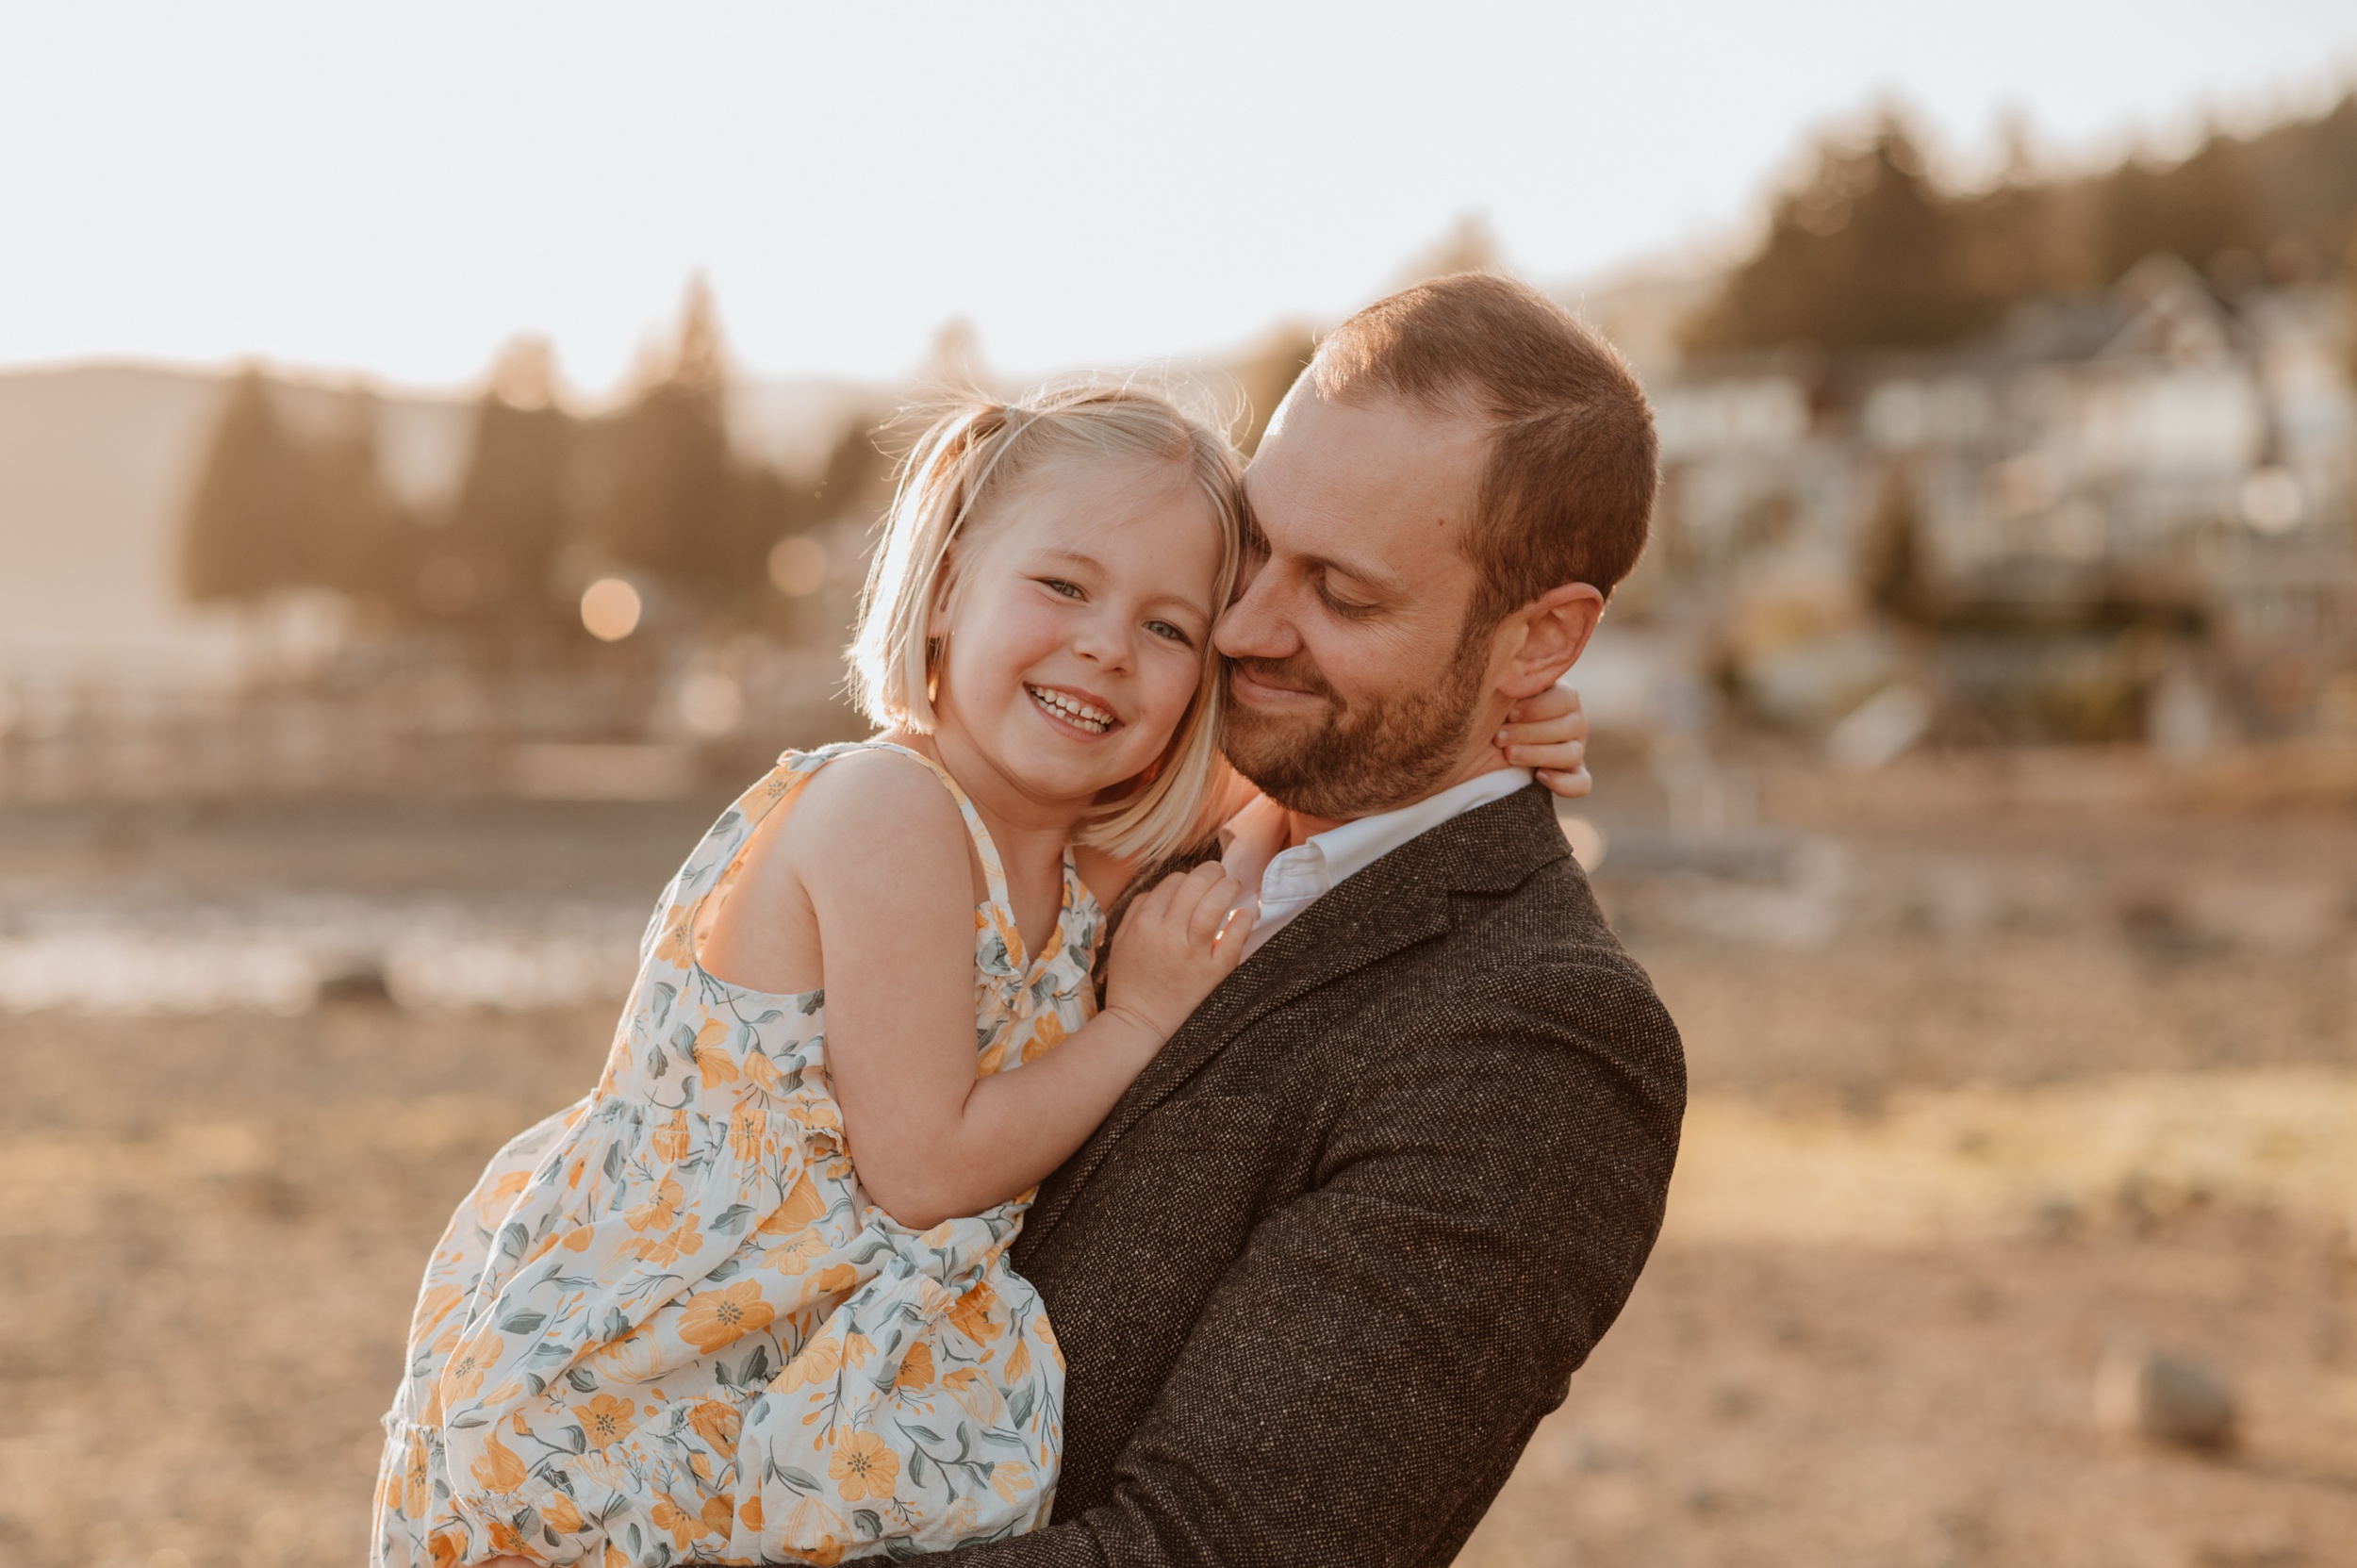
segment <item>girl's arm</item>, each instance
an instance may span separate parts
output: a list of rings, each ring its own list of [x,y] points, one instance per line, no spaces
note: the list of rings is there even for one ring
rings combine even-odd
[[[751,898],[742,916],[752,921],[816,916],[828,1007],[827,1065],[857,1172],[869,1196],[899,1223],[920,1230],[949,1217],[975,1213],[1027,1191],[1076,1151],[1167,1038],[1238,961],[1244,932],[1219,939],[1244,890],[1214,865],[1159,885],[1134,902],[1113,959],[1107,1009],[1053,1050],[1017,1070],[979,1077],[974,1022],[974,916],[967,829],[941,784],[915,763],[882,754],[841,759],[811,781],[795,805],[777,861],[792,875],[750,878],[731,901]]]

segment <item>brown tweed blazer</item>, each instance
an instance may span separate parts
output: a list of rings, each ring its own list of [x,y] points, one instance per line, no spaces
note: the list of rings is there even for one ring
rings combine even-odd
[[[1506,1479],[1526,1440],[1621,1309],[1656,1238],[1686,1090],[1680,1040],[1644,974],[1612,937],[1558,828],[1550,796],[1535,785],[1434,828],[1339,885],[1272,939],[1213,994],[1129,1089],[1091,1141],[1043,1186],[1014,1259],[1041,1291],[1069,1362],[1063,1473],[1050,1527],[952,1554],[980,1568],[1006,1565],[1327,1564],[1445,1565]]]

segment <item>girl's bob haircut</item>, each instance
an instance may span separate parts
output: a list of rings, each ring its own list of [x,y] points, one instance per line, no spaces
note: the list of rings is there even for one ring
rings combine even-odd
[[[929,734],[936,725],[932,698],[942,639],[928,636],[936,606],[952,621],[960,594],[960,559],[990,530],[994,502],[1054,465],[1079,462],[1161,463],[1185,468],[1199,489],[1220,534],[1220,563],[1211,603],[1216,614],[1235,592],[1245,534],[1240,457],[1225,437],[1158,394],[1123,385],[1081,384],[1008,403],[965,397],[931,423],[907,456],[868,575],[850,656],[850,691],[861,708],[878,726]],[[1160,758],[1141,774],[1101,796],[1076,836],[1079,842],[1125,858],[1152,862],[1196,843],[1212,826],[1207,819],[1228,780],[1220,747],[1226,688],[1221,662],[1206,637],[1196,693]]]

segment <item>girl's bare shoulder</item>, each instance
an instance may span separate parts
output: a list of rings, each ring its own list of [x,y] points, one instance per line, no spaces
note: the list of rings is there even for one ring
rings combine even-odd
[[[958,804],[941,780],[923,762],[898,752],[879,749],[855,751],[834,759],[810,778],[784,826],[783,843],[799,865],[813,872],[846,869],[884,877],[952,876],[964,887],[971,840]]]

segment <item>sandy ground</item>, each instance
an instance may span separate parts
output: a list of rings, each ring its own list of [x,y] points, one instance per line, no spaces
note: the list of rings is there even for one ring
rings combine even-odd
[[[1976,814],[1897,779],[1871,799],[1795,788],[1765,804],[1776,839],[1742,865],[1704,865],[1646,849],[1653,820],[1638,793],[1596,802],[1612,842],[1599,884],[1689,1035],[1697,1098],[1669,1231],[1631,1302],[1466,1552],[1466,1564],[2109,1565],[2159,1568],[2357,1563],[2357,818],[2181,815],[2055,802]],[[587,1088],[612,1026],[610,1007],[435,1015],[360,999],[289,1016],[0,1015],[0,1563],[140,1568],[354,1561],[362,1553],[376,1431],[421,1257],[484,1156],[504,1134]],[[257,887],[631,898],[655,886],[705,815],[702,804],[655,810],[221,813],[0,812],[0,914],[63,894],[209,899]],[[2095,1360],[2123,1333],[2177,1348],[2231,1378],[2245,1413],[2238,1445],[2208,1456],[2104,1436],[2090,1413]]]

